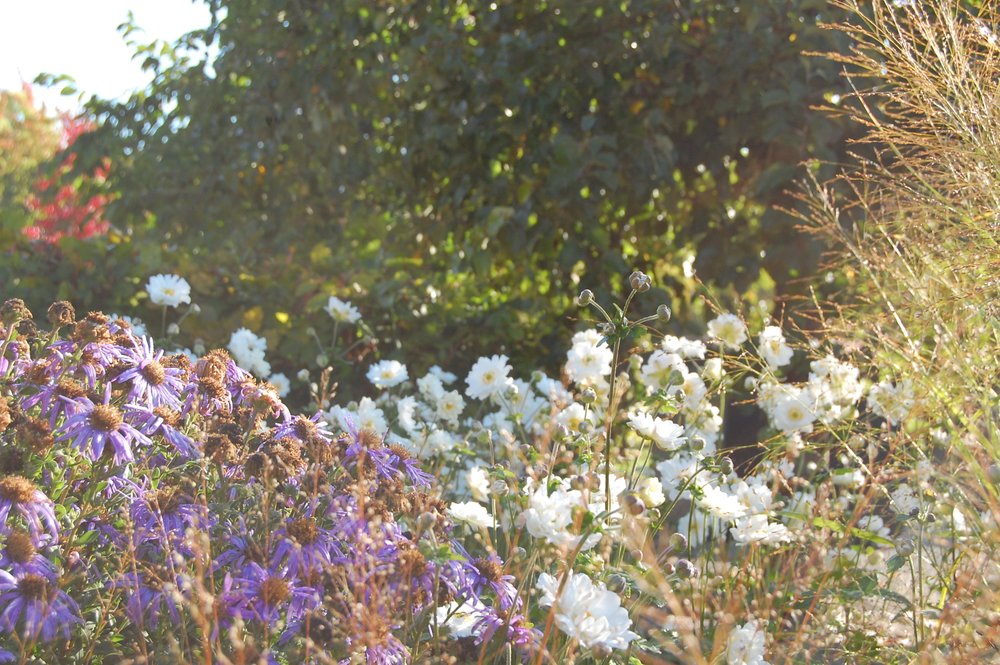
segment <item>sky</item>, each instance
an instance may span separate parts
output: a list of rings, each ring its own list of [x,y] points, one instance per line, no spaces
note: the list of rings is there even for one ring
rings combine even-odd
[[[132,11],[143,33],[131,36],[144,44],[156,39],[170,41],[192,30],[206,27],[210,20],[207,4],[201,0],[0,0],[0,89],[19,89],[22,81],[30,82],[41,72],[70,75],[86,99],[95,94],[104,98],[117,99],[147,85],[152,75],[141,71],[141,60],[132,60],[133,53],[116,27],[127,20],[128,11]],[[63,97],[59,93],[60,86],[48,90],[35,86],[36,98],[51,110],[78,110],[82,103],[75,97]]]

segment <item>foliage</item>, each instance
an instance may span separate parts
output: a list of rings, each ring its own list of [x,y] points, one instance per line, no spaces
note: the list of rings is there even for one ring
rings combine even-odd
[[[311,365],[317,351],[306,327],[329,331],[321,310],[329,294],[365,299],[374,311],[367,318],[379,340],[412,339],[429,362],[472,357],[503,345],[516,359],[533,360],[572,326],[571,295],[579,281],[609,286],[634,263],[662,277],[661,298],[684,308],[692,298],[692,270],[704,281],[740,290],[812,271],[816,257],[810,241],[794,233],[790,218],[771,209],[803,158],[836,159],[843,147],[844,123],[809,110],[842,88],[833,65],[805,54],[838,47],[837,36],[816,24],[838,16],[823,2],[692,2],[669,7],[646,0],[631,2],[341,2],[293,3],[257,1],[214,4],[214,24],[183,39],[178,50],[154,43],[137,51],[156,77],[152,86],[124,103],[90,105],[102,128],[80,148],[114,156],[112,186],[122,197],[108,209],[109,219],[141,240],[147,274],[168,270],[190,278],[203,312],[189,323],[206,340],[244,324],[265,335],[285,372]],[[542,362],[551,368],[558,360],[551,352]]]

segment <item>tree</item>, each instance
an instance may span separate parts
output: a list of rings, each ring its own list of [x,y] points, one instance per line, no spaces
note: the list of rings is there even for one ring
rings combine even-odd
[[[440,360],[495,351],[503,341],[514,355],[537,357],[557,322],[572,322],[572,297],[582,284],[609,295],[632,266],[643,267],[667,282],[675,299],[687,295],[692,267],[703,280],[744,290],[765,272],[780,280],[812,269],[816,249],[773,207],[805,158],[835,159],[843,148],[844,126],[836,119],[809,111],[840,90],[835,66],[806,52],[838,50],[840,37],[818,26],[833,10],[819,0],[688,2],[669,5],[655,0],[559,2],[536,0],[447,2],[213,0],[213,25],[187,36],[175,50],[154,44],[139,50],[156,77],[151,88],[122,103],[94,103],[90,107],[103,126],[81,149],[114,156],[112,181],[122,197],[107,210],[114,223],[136,227],[143,242],[178,249],[171,259],[203,295],[201,324],[206,332],[250,322],[295,363],[306,363],[316,354],[304,332],[330,292],[343,293],[354,284],[386,315],[371,320],[382,337],[400,339]]]

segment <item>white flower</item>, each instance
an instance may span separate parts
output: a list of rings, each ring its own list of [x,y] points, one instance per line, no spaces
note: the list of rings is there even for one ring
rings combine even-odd
[[[485,468],[480,466],[473,466],[466,474],[466,481],[473,499],[477,501],[485,501],[489,498],[491,484],[488,474]]]
[[[683,382],[679,385],[671,387],[667,393],[671,395],[682,394],[684,399],[684,407],[689,410],[694,411],[698,410],[703,400],[707,394],[707,388],[702,378],[695,372],[683,372]]]
[[[120,320],[128,324],[134,337],[145,337],[148,333],[146,326],[140,319],[122,315],[113,314],[108,317],[112,321]]]
[[[384,389],[393,387],[407,380],[408,376],[407,368],[401,363],[395,360],[383,360],[370,366],[366,376],[377,388]]]
[[[915,495],[913,488],[906,484],[902,484],[891,493],[892,504],[898,513],[908,516],[920,510],[921,504],[920,499]]]
[[[242,368],[261,378],[271,375],[270,365],[265,358],[265,353],[267,346],[266,338],[260,337],[246,328],[241,328],[232,333],[227,348],[231,352],[236,363]]]
[[[721,357],[714,357],[705,362],[702,374],[703,378],[709,381],[715,382],[720,381],[725,374]]]
[[[689,454],[679,454],[660,462],[655,466],[660,477],[664,492],[668,498],[673,499],[697,471],[698,465],[698,460]],[[684,496],[689,495],[686,490]]]
[[[534,538],[543,538],[554,545],[575,547],[580,541],[581,537],[568,531],[573,524],[575,509],[584,505],[581,492],[577,490],[567,490],[563,484],[557,485],[550,494],[546,484],[541,484],[529,494],[528,508],[518,516],[518,523],[524,526]],[[597,545],[601,538],[601,534],[591,534],[581,548],[582,551],[590,549]]]
[[[566,372],[570,379],[577,383],[589,382],[611,374],[611,363],[613,359],[613,353],[607,344],[602,343],[600,334],[593,329],[574,334],[572,346],[567,353]]]
[[[330,296],[326,306],[325,310],[335,321],[353,324],[360,320],[361,316],[358,310],[348,301],[343,301],[334,296]]]
[[[383,411],[377,407],[374,401],[367,397],[363,397],[353,412],[339,406],[333,406],[326,414],[327,421],[346,431],[351,429],[351,421],[358,430],[368,429],[380,434],[387,431],[387,423]]]
[[[465,402],[461,395],[456,391],[443,391],[437,399],[436,410],[436,414],[438,418],[453,424],[457,425],[459,416],[465,407]]]
[[[771,405],[770,414],[773,425],[786,434],[807,433],[812,431],[812,425],[816,418],[814,411],[812,393],[793,386],[781,386],[777,391],[767,397]]]
[[[508,386],[508,374],[512,368],[507,363],[509,358],[505,355],[495,355],[489,358],[481,356],[472,367],[466,379],[467,387],[465,393],[469,398],[484,400],[502,392]]]
[[[289,380],[285,374],[281,373],[274,373],[268,378],[268,382],[274,387],[277,392],[279,397],[284,398],[289,392],[291,386]]]
[[[655,477],[645,477],[639,481],[636,487],[636,492],[647,508],[654,508],[663,504],[666,500],[666,496],[664,495],[662,483]]]
[[[642,382],[647,386],[654,389],[666,389],[669,385],[669,378],[674,371],[683,373],[687,370],[680,355],[656,350],[648,358],[643,364],[641,371]]]
[[[726,346],[730,348],[737,349],[747,340],[747,331],[746,326],[740,318],[733,314],[726,313],[719,316],[708,323],[708,332],[711,337],[720,341]]]
[[[660,448],[669,451],[677,450],[685,440],[683,427],[666,419],[654,417],[641,411],[636,411],[630,418],[629,423],[640,436],[650,439]]]
[[[713,516],[723,520],[731,520],[745,516],[748,512],[747,506],[741,501],[739,497],[728,493],[713,485],[701,486],[702,496],[698,498],[698,505]]]
[[[429,452],[434,453],[448,452],[456,446],[459,440],[456,436],[445,430],[435,429],[427,436],[426,445]]]
[[[455,521],[466,523],[479,528],[490,528],[493,524],[492,518],[486,508],[480,504],[474,501],[460,503],[451,503],[447,511],[449,516]]]
[[[543,592],[539,604],[543,607],[555,607],[555,623],[561,630],[586,649],[599,646],[612,649],[626,649],[631,641],[638,636],[630,630],[631,620],[626,609],[621,606],[620,598],[602,583],[595,584],[586,574],[569,571],[560,593],[560,578],[544,573],[540,574],[536,587]]]
[[[737,544],[746,545],[754,543],[765,544],[774,544],[791,541],[791,534],[783,524],[775,523],[769,523],[767,515],[761,514],[756,514],[746,517],[737,519],[735,525],[730,528],[730,533]]]
[[[770,665],[764,660],[765,640],[765,634],[763,630],[758,628],[756,620],[752,620],[734,629],[729,635],[726,659],[727,665]]]
[[[488,609],[476,596],[469,596],[462,604],[455,600],[436,609],[436,618],[439,625],[447,629],[450,638],[455,639],[477,636],[479,631],[475,627],[480,623],[480,619],[488,613]]]
[[[777,326],[766,326],[760,335],[759,342],[759,347],[760,355],[772,369],[777,369],[790,363],[793,355],[793,350],[786,344],[781,328]]]
[[[869,390],[867,401],[869,406],[876,415],[884,417],[890,425],[896,425],[906,417],[914,403],[914,394],[911,380],[905,380],[897,385],[885,381],[875,385]]]
[[[704,359],[706,352],[706,346],[701,340],[694,340],[684,337],[678,337],[670,335],[666,335],[661,342],[661,348],[668,353],[675,353],[685,358]]]
[[[176,308],[183,303],[190,303],[190,285],[184,278],[171,274],[158,274],[149,278],[146,287],[150,300],[153,304]]]

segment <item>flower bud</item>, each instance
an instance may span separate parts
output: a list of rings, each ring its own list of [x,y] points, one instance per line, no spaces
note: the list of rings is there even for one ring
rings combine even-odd
[[[180,332],[180,326],[175,322],[171,322],[167,327],[166,331],[168,336],[177,336]]]
[[[436,516],[430,512],[422,512],[417,519],[417,527],[419,531],[424,531],[433,527],[437,520]]]
[[[649,290],[651,286],[651,281],[647,274],[640,271],[633,271],[628,278],[631,288],[638,293],[642,293]]]
[[[308,382],[310,377],[309,370],[304,368],[297,373],[297,377],[300,381],[304,382]]]
[[[621,501],[622,506],[628,514],[635,516],[641,516],[646,510],[644,502],[633,492],[628,492],[622,496]]]
[[[734,464],[731,458],[727,457],[724,457],[719,460],[718,465],[719,470],[722,474],[727,476],[734,472]]]
[[[596,402],[597,398],[597,394],[594,389],[588,387],[581,392],[580,397],[580,401],[585,405],[590,405]]]
[[[614,573],[609,575],[606,581],[606,585],[608,589],[618,594],[620,594],[628,588],[628,578],[624,575],[620,573]]]
[[[686,579],[694,579],[698,577],[700,572],[697,566],[689,560],[685,559],[679,559],[676,564],[676,570],[679,576]]]
[[[898,555],[905,557],[911,556],[915,549],[915,544],[912,537],[900,537],[895,543],[895,549]]]
[[[706,441],[702,437],[698,436],[694,436],[689,439],[688,444],[689,449],[693,452],[699,452],[705,449],[706,445]]]
[[[674,550],[683,550],[688,548],[688,538],[683,534],[678,532],[671,535],[669,542],[670,548]]]
[[[196,303],[191,303],[188,309],[189,314],[198,315],[201,311],[201,307]]]
[[[664,304],[660,304],[657,308],[656,313],[658,318],[663,321],[667,322],[671,319],[672,315],[671,309],[668,305]]]
[[[316,358],[316,363],[318,367],[324,368],[329,365],[329,357],[324,353],[319,353]]]
[[[577,305],[581,307],[586,306],[590,304],[594,301],[594,296],[593,292],[589,289],[585,289],[580,292],[577,298]]]

